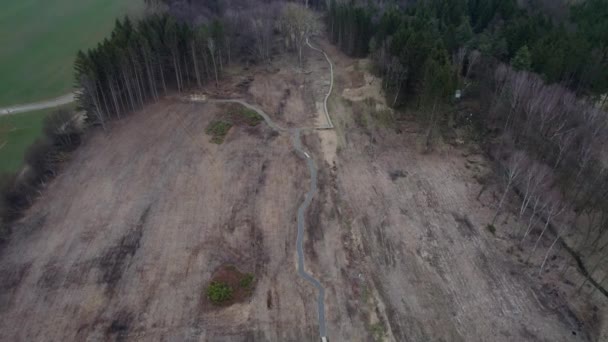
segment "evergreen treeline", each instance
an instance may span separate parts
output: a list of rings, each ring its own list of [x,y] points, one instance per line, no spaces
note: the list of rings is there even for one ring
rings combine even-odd
[[[519,66],[540,74],[549,83],[560,82],[579,93],[592,94],[602,94],[608,90],[608,0],[589,0],[572,7],[570,21],[563,23],[558,23],[538,11],[518,8],[515,0],[432,0],[420,1],[415,5],[403,8],[394,4],[360,5],[353,1],[343,2],[332,0],[328,14],[328,27],[333,41],[346,53],[355,56],[362,56],[369,52],[374,53],[380,48],[385,48],[384,53],[390,53],[381,62],[385,64],[394,62],[392,58],[409,59],[411,51],[419,49],[426,50],[428,44],[436,44],[440,39],[447,54],[451,55],[461,48],[480,50],[484,55],[494,57],[504,62],[519,61]],[[402,46],[397,46],[396,35],[407,30],[412,31],[412,39],[404,53]],[[419,58],[412,63],[400,62],[411,73],[424,69],[425,59]],[[406,75],[410,91],[413,81]],[[426,41],[415,39],[425,35]]]
[[[217,82],[225,65],[230,63],[232,53],[224,25],[219,19],[207,24],[194,27],[177,21],[168,15],[153,15],[134,24],[128,17],[121,21],[117,20],[115,27],[110,37],[88,52],[79,52],[75,61],[76,79],[77,83],[82,90],[78,97],[79,104],[102,124],[111,118],[118,118],[125,113],[143,107],[147,101],[157,99],[171,89],[181,90],[195,86],[201,87],[205,83],[211,81]]]
[[[367,55],[369,48],[369,41],[373,33],[372,18],[375,10],[371,7],[361,7],[350,4],[337,4],[335,0],[331,0],[329,11],[329,21],[328,30],[331,40],[339,47],[349,55],[361,57]]]
[[[370,43],[377,68],[383,74],[385,89],[394,91],[393,105],[397,105],[400,100],[414,99],[418,106],[426,106],[444,102],[451,97],[456,86],[456,72],[452,66],[445,40],[441,36],[441,32],[434,22],[428,8],[418,7],[409,15],[394,9],[387,10],[378,22],[376,32]]]

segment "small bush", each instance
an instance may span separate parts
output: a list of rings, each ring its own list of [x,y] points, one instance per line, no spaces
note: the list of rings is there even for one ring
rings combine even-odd
[[[401,178],[405,178],[407,177],[407,173],[402,170],[397,170],[389,172],[389,176],[392,181],[395,181]]]
[[[229,122],[218,120],[216,121],[212,121],[206,129],[207,134],[212,136],[211,142],[218,144],[221,144],[224,140],[225,137],[233,125]]]
[[[0,219],[0,244],[8,239],[9,235],[10,235],[10,231],[6,223],[5,224],[1,218]]]
[[[220,304],[226,302],[232,298],[233,291],[231,287],[227,284],[222,282],[212,282],[207,290],[207,297],[215,304]]]
[[[488,231],[494,235],[495,235],[496,229],[496,227],[494,225],[490,224],[489,223],[486,227]]]
[[[395,127],[395,118],[393,112],[389,109],[380,109],[382,110],[377,110],[374,115],[376,119],[380,126],[388,128]]]
[[[251,126],[255,126],[259,124],[263,119],[257,112],[248,108],[243,107],[241,111],[240,112],[241,115],[245,117],[247,124]]]
[[[36,178],[42,179],[46,175],[55,171],[56,166],[55,163],[55,158],[57,151],[54,145],[46,138],[44,139],[38,139],[26,150],[24,158],[25,162],[32,170],[36,176]]]
[[[378,322],[379,323],[372,324],[370,327],[371,334],[374,341],[383,341],[385,336],[386,336],[386,329],[382,323]]]
[[[70,152],[77,148],[80,144],[81,140],[82,129],[77,122],[78,122],[76,115],[70,111],[61,109],[52,113],[44,120],[43,131],[45,135],[59,151],[66,152]]]
[[[248,273],[241,279],[239,283],[240,287],[245,288],[250,288],[252,285],[254,280],[255,280],[254,276],[250,273]]]

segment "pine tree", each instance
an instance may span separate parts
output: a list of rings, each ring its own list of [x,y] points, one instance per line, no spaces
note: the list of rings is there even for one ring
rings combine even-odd
[[[463,17],[459,26],[455,28],[455,33],[454,42],[456,48],[465,46],[473,37],[473,30],[471,26],[470,21],[468,17]]]
[[[527,45],[523,45],[517,52],[514,57],[511,61],[511,64],[515,70],[531,70],[532,63],[532,59],[531,54]]]

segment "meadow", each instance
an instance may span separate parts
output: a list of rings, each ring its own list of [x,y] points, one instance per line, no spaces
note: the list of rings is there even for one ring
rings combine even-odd
[[[41,110],[9,115],[0,116],[0,174],[5,173],[17,172],[23,163],[25,152],[30,145],[34,143],[37,139],[42,137],[42,131],[45,117],[56,110],[63,109],[71,111],[76,109],[76,104],[71,104],[61,107]]]
[[[37,101],[60,96],[71,91],[74,83],[72,66],[76,52],[80,49],[87,49],[94,46],[110,33],[116,18],[126,15],[136,16],[144,11],[143,0],[51,0],[47,1],[35,0],[8,0],[3,2],[0,16],[0,107]]]
[[[25,150],[41,135],[44,119],[49,113],[53,111],[52,109],[43,110],[11,115],[0,116],[0,173],[11,172],[17,171],[22,164]]]
[[[144,12],[144,0],[51,0],[47,1],[35,0],[4,0],[0,19],[0,107],[39,101],[60,96],[70,92],[73,87],[73,61],[78,50],[92,48],[110,33],[116,19],[125,15],[136,17]],[[40,136],[44,118],[54,109],[50,109],[0,117],[0,173],[16,171],[22,165],[24,150]]]

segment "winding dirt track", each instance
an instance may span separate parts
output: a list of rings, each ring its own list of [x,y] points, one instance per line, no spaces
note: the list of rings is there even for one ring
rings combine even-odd
[[[294,148],[299,155],[306,160],[310,175],[310,187],[303,202],[298,209],[297,216],[297,232],[296,249],[298,260],[298,275],[315,287],[318,293],[317,300],[319,332],[322,342],[327,340],[325,316],[325,289],[321,283],[312,275],[305,270],[303,242],[304,242],[305,220],[304,216],[314,197],[317,192],[317,181],[318,169],[316,164],[309,154],[303,147],[301,140],[301,130],[316,130],[333,129],[334,127],[328,112],[327,106],[327,102],[332,92],[334,80],[333,69],[333,65],[327,54],[323,50],[313,47],[307,39],[306,43],[312,49],[322,53],[325,57],[330,66],[330,86],[324,100],[324,108],[327,124],[324,126],[313,128],[303,128],[287,129],[276,124],[263,110],[240,99],[211,99],[207,102],[224,103],[236,103],[244,106],[256,112],[262,117],[269,127],[278,132],[288,132],[292,139],[292,143]]]
[[[292,139],[292,143],[294,148],[300,156],[306,160],[311,179],[309,191],[306,194],[304,201],[298,209],[297,216],[297,231],[296,250],[298,258],[298,275],[304,279],[315,287],[318,293],[317,300],[319,332],[322,340],[326,340],[325,307],[324,302],[325,294],[325,290],[320,282],[305,270],[303,244],[304,240],[305,220],[304,216],[314,197],[317,191],[317,178],[318,170],[316,164],[307,151],[303,148],[301,140],[301,129],[297,128],[288,130],[278,125],[264,112],[260,109],[242,100],[236,99],[212,99],[208,102],[221,103],[237,103],[255,111],[264,118],[265,122],[274,130],[280,132],[289,132]],[[323,129],[328,129],[324,126]]]
[[[326,127],[321,127],[317,129],[333,129],[334,126],[329,115],[327,104],[329,98],[333,90],[334,81],[334,77],[333,64],[327,54],[322,50],[318,48],[313,47],[310,43],[307,37],[306,42],[310,48],[323,54],[330,67],[330,86],[328,91],[324,99],[324,109],[326,117],[327,123]]]
[[[39,110],[58,107],[71,103],[75,101],[75,93],[71,93],[56,98],[39,102],[32,103],[12,106],[10,107],[0,108],[0,115],[7,115]]]

